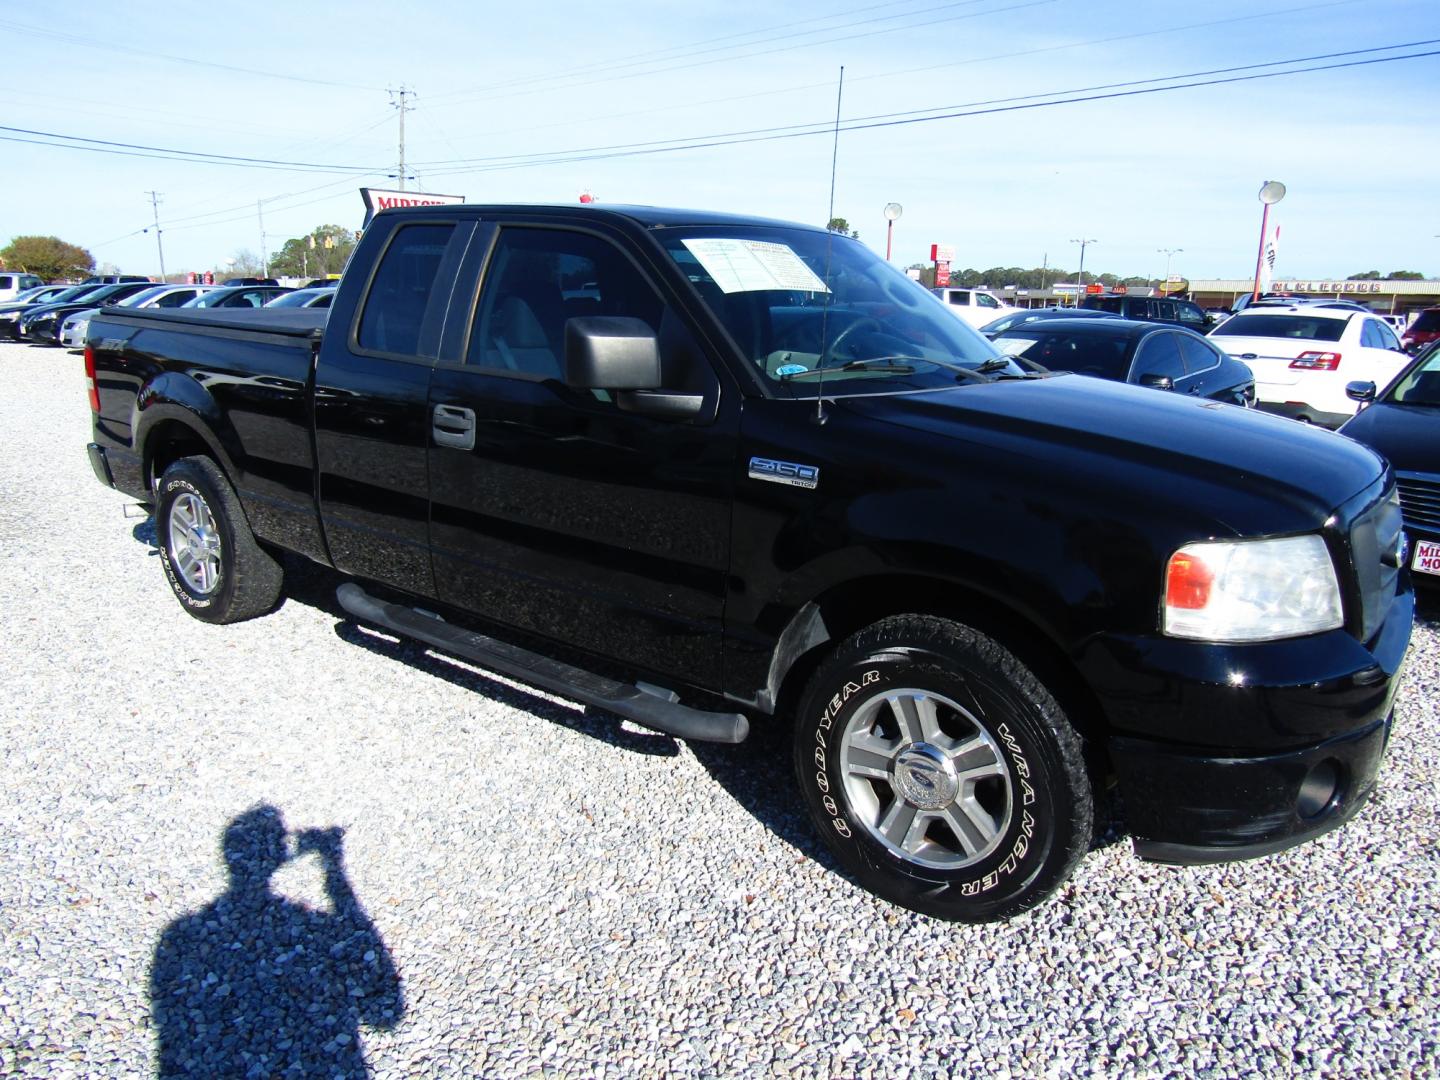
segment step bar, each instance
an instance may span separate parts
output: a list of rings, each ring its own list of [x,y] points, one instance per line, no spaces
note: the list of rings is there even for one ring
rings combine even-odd
[[[352,581],[337,588],[337,599],[344,610],[356,618],[435,647],[552,692],[614,713],[648,728],[687,740],[733,744],[743,742],[750,732],[747,718],[741,714],[702,711],[680,704],[674,692],[645,684],[625,684],[454,625],[417,609],[376,599]]]

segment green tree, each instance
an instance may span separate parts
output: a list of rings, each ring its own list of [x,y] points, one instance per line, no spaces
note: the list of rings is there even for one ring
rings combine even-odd
[[[851,229],[847,220],[842,217],[835,217],[830,220],[826,227],[829,231],[836,232],[842,235],[858,239],[859,234],[857,230]]]
[[[336,225],[320,225],[304,236],[287,240],[271,260],[271,272],[278,276],[317,278],[341,272],[348,261],[358,239],[358,234],[344,227]]]
[[[1349,275],[1347,280],[1378,280],[1382,277],[1378,270],[1370,270]]]
[[[1395,270],[1386,275],[1386,280],[1425,280],[1425,275],[1421,272],[1405,270]]]
[[[91,273],[95,265],[94,257],[89,251],[53,236],[20,236],[12,239],[9,245],[0,251],[0,264],[9,269],[30,272],[48,280],[82,277]]]

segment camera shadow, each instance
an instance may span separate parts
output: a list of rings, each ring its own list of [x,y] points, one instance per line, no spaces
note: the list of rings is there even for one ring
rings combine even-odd
[[[369,1075],[360,1040],[361,1027],[386,1031],[397,1026],[405,1011],[401,981],[392,958],[351,887],[343,866],[342,829],[305,830],[294,835],[295,853],[289,852],[284,821],[276,807],[260,804],[232,820],[223,832],[222,847],[230,887],[210,904],[171,923],[160,936],[151,964],[149,991],[159,1077],[339,1076],[353,1079]],[[321,861],[330,911],[318,910],[278,895],[271,888],[271,877],[288,861],[312,853]]]

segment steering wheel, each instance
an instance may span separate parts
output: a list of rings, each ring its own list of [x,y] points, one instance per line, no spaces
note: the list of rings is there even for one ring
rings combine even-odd
[[[877,319],[867,316],[862,316],[837,333],[826,349],[819,357],[816,363],[817,367],[826,366],[827,359],[839,358],[841,346],[859,332],[865,330],[872,332],[885,332],[885,327]]]

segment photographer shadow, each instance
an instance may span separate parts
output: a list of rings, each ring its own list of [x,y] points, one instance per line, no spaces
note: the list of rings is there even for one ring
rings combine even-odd
[[[323,865],[330,911],[318,910],[274,893],[270,879],[289,859],[284,822],[277,808],[262,804],[233,819],[223,834],[223,852],[230,878],[229,889],[209,905],[168,925],[157,944],[150,973],[150,1002],[158,1056],[156,1074],[161,1077],[369,1076],[359,1037],[361,1027],[392,1030],[405,1013],[401,981],[389,953],[352,890],[344,870],[339,828],[299,832],[294,859],[313,851]]]

